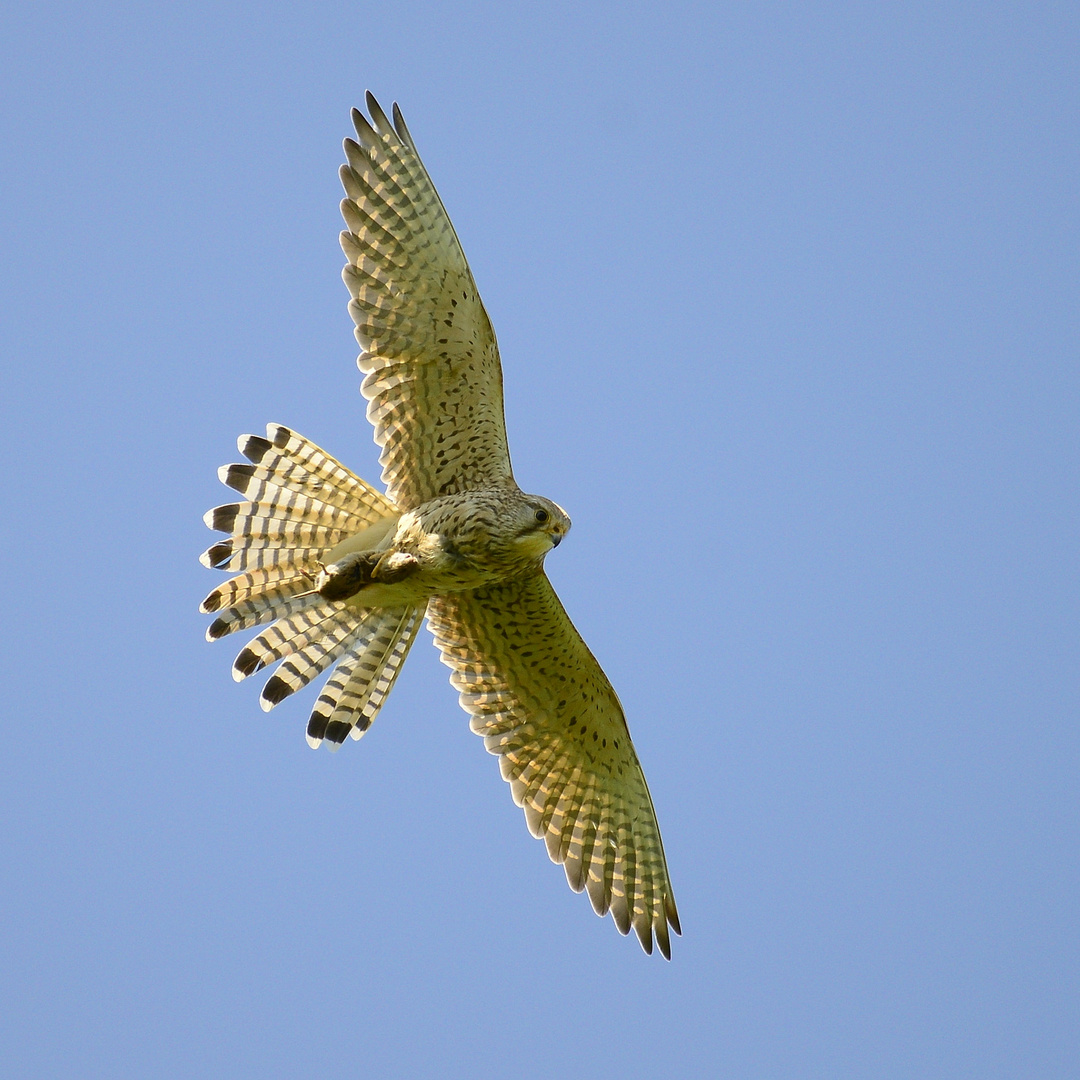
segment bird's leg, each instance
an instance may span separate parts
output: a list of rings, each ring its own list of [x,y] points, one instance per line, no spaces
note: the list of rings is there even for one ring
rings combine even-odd
[[[378,552],[367,551],[351,553],[333,563],[323,566],[315,581],[315,591],[328,600],[336,601],[345,600],[370,583],[372,571],[382,554]]]
[[[392,584],[399,582],[412,575],[421,566],[415,556],[399,551],[365,551],[351,553],[334,563],[323,566],[315,581],[315,591],[328,600],[337,601],[346,600],[368,585],[375,583]]]
[[[371,581],[387,584],[397,583],[411,576],[420,569],[420,561],[412,554],[398,550],[384,553],[372,569]]]

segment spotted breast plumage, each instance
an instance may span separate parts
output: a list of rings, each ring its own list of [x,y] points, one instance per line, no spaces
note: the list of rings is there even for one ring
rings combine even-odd
[[[245,500],[210,510],[205,523],[227,535],[204,554],[203,563],[235,575],[205,598],[201,610],[217,615],[206,634],[211,641],[238,630],[266,626],[239,654],[232,670],[237,681],[276,663],[259,701],[267,710],[332,667],[308,721],[308,742],[335,746],[366,731],[388,695],[425,615],[475,733],[483,737],[535,836],[541,837],[575,891],[586,890],[597,914],[610,913],[620,932],[635,931],[644,949],[670,957],[669,928],[681,933],[653,804],[616,693],[568,617],[543,571],[544,557],[568,532],[571,520],[557,503],[521,492],[513,479],[503,417],[502,374],[496,339],[453,227],[395,104],[392,123],[369,93],[367,117],[353,110],[357,140],[345,140],[342,246],[348,261],[343,273],[361,351],[362,389],[380,448],[384,495],[312,443],[280,424],[238,440],[245,463],[223,466],[218,476]]]

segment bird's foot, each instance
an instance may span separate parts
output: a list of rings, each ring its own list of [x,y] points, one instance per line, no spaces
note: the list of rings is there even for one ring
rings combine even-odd
[[[329,565],[324,565],[314,579],[315,591],[328,600],[341,601],[349,598],[373,583],[394,584],[407,578],[419,569],[420,564],[416,557],[401,551],[381,552],[377,551],[354,552]]]

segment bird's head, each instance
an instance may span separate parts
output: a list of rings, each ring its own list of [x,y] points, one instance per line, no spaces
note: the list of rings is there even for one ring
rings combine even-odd
[[[530,558],[542,558],[552,548],[558,545],[571,527],[570,518],[562,508],[550,500],[539,496],[525,495],[516,509],[514,525],[514,545],[521,554]]]

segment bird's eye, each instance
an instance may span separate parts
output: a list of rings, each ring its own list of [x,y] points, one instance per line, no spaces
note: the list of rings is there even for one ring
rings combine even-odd
[[[535,512],[535,520],[539,523],[543,523],[547,521],[549,517],[549,515],[547,511],[543,509],[537,509]]]

